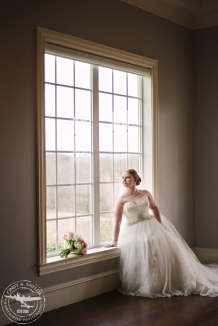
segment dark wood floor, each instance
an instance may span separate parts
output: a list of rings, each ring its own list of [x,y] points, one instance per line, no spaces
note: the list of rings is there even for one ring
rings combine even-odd
[[[197,295],[193,295],[186,297],[180,297],[151,299],[140,297],[133,297],[120,294],[116,290],[108,293],[67,306],[45,313],[36,321],[30,325],[37,326],[66,326],[70,325],[75,326],[121,326],[125,325],[132,326],[184,326],[188,325],[213,326],[218,326],[218,297],[214,298],[208,297],[201,297]]]

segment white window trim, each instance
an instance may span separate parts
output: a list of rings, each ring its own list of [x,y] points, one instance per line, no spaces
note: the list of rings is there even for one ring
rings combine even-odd
[[[151,73],[151,100],[152,138],[152,171],[153,195],[156,202],[158,203],[158,64],[157,60],[152,59],[141,56],[106,46],[53,31],[39,27],[37,29],[37,68],[36,72],[37,102],[37,166],[38,176],[37,174],[38,186],[37,192],[38,206],[38,267],[39,275],[43,275],[100,261],[114,258],[119,256],[119,250],[116,248],[109,249],[101,247],[88,250],[87,256],[72,257],[62,260],[59,256],[47,258],[46,249],[46,208],[45,163],[45,150],[44,141],[45,137],[44,120],[44,62],[45,44],[49,43],[84,52],[90,55],[95,55],[112,60],[116,60],[126,64],[131,64],[141,68],[150,69]],[[146,168],[142,166],[142,173]],[[144,151],[145,145],[142,146]]]

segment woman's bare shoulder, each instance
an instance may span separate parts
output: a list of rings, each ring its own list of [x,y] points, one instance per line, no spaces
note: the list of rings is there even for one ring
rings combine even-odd
[[[149,196],[151,195],[149,191],[144,189],[138,189],[138,193],[142,195],[146,195]]]
[[[125,203],[129,200],[126,200],[129,198],[125,195],[127,194],[123,194],[119,196],[116,202],[116,207],[118,207],[122,208],[124,204]]]
[[[126,199],[126,196],[127,195],[123,194],[119,196],[117,200],[117,204],[122,205],[125,203]]]

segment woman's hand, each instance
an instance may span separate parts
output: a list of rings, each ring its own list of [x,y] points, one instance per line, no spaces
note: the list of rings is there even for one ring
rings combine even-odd
[[[114,241],[106,245],[104,246],[108,248],[113,247],[117,247],[117,241]]]

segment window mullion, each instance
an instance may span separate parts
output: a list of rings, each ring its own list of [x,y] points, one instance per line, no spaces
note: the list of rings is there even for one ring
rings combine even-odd
[[[55,167],[56,165],[55,172],[56,176],[55,177],[56,184],[55,189],[55,207],[56,225],[56,250],[58,253],[58,185],[58,178],[57,169],[58,165],[57,158],[57,86],[55,85]],[[57,59],[55,56],[55,83],[56,85],[57,79]]]
[[[93,211],[94,215],[93,224],[93,245],[95,246],[99,246],[100,244],[100,200],[99,202],[100,194],[100,178],[99,173],[100,169],[99,164],[99,107],[98,84],[98,68],[97,66],[93,66]]]

